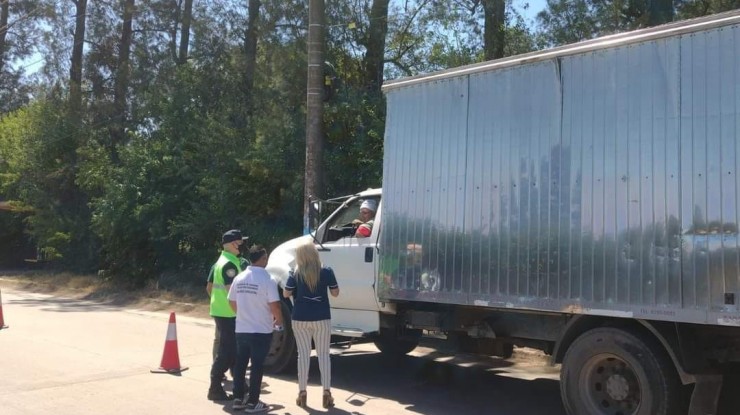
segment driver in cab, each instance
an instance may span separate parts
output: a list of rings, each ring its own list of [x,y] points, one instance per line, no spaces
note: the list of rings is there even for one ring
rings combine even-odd
[[[360,207],[360,213],[358,219],[353,220],[352,224],[357,227],[354,236],[358,238],[363,238],[368,237],[371,235],[377,208],[377,200],[368,199],[363,201]]]

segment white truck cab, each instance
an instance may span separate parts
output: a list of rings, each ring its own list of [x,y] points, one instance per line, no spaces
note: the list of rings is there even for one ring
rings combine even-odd
[[[282,288],[286,283],[289,271],[295,267],[295,250],[297,246],[308,241],[313,241],[320,255],[323,265],[330,267],[334,270],[340,289],[340,296],[330,298],[332,322],[332,334],[347,337],[364,337],[378,332],[380,327],[380,313],[394,313],[391,305],[378,303],[376,292],[378,269],[378,237],[381,230],[380,220],[382,207],[381,196],[381,189],[369,189],[357,194],[338,199],[342,204],[309,235],[302,236],[285,242],[273,250],[266,269]],[[351,223],[359,217],[360,205],[368,198],[378,203],[371,235],[367,237],[358,237],[354,235],[357,226]]]

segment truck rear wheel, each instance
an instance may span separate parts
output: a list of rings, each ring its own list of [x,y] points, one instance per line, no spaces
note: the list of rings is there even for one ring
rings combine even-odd
[[[264,364],[265,372],[273,374],[291,372],[295,371],[297,363],[297,351],[292,328],[291,313],[291,308],[285,301],[281,301],[284,331],[280,332],[274,332],[269,352]]]
[[[421,337],[421,330],[407,330],[402,333],[399,333],[393,330],[381,328],[379,334],[374,340],[374,344],[384,355],[393,356],[402,356],[407,354],[414,350],[418,345]]]
[[[577,338],[569,348],[563,360],[561,375],[561,397],[569,415],[669,415],[681,413],[679,406],[685,401],[679,397],[681,389],[678,378],[670,360],[654,341],[627,330],[612,328],[599,328],[588,331]]]

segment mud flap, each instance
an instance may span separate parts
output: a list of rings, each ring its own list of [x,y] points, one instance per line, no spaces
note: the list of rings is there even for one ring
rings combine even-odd
[[[696,381],[692,395],[688,415],[716,415],[720,394],[722,387],[723,379],[723,375],[695,375]]]

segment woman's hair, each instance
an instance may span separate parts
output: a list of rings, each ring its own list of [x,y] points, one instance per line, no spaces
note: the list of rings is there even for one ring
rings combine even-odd
[[[308,287],[312,293],[316,291],[318,284],[321,267],[319,255],[317,250],[312,242],[308,242],[298,246],[296,250],[296,267],[295,274],[297,279],[301,279]]]

